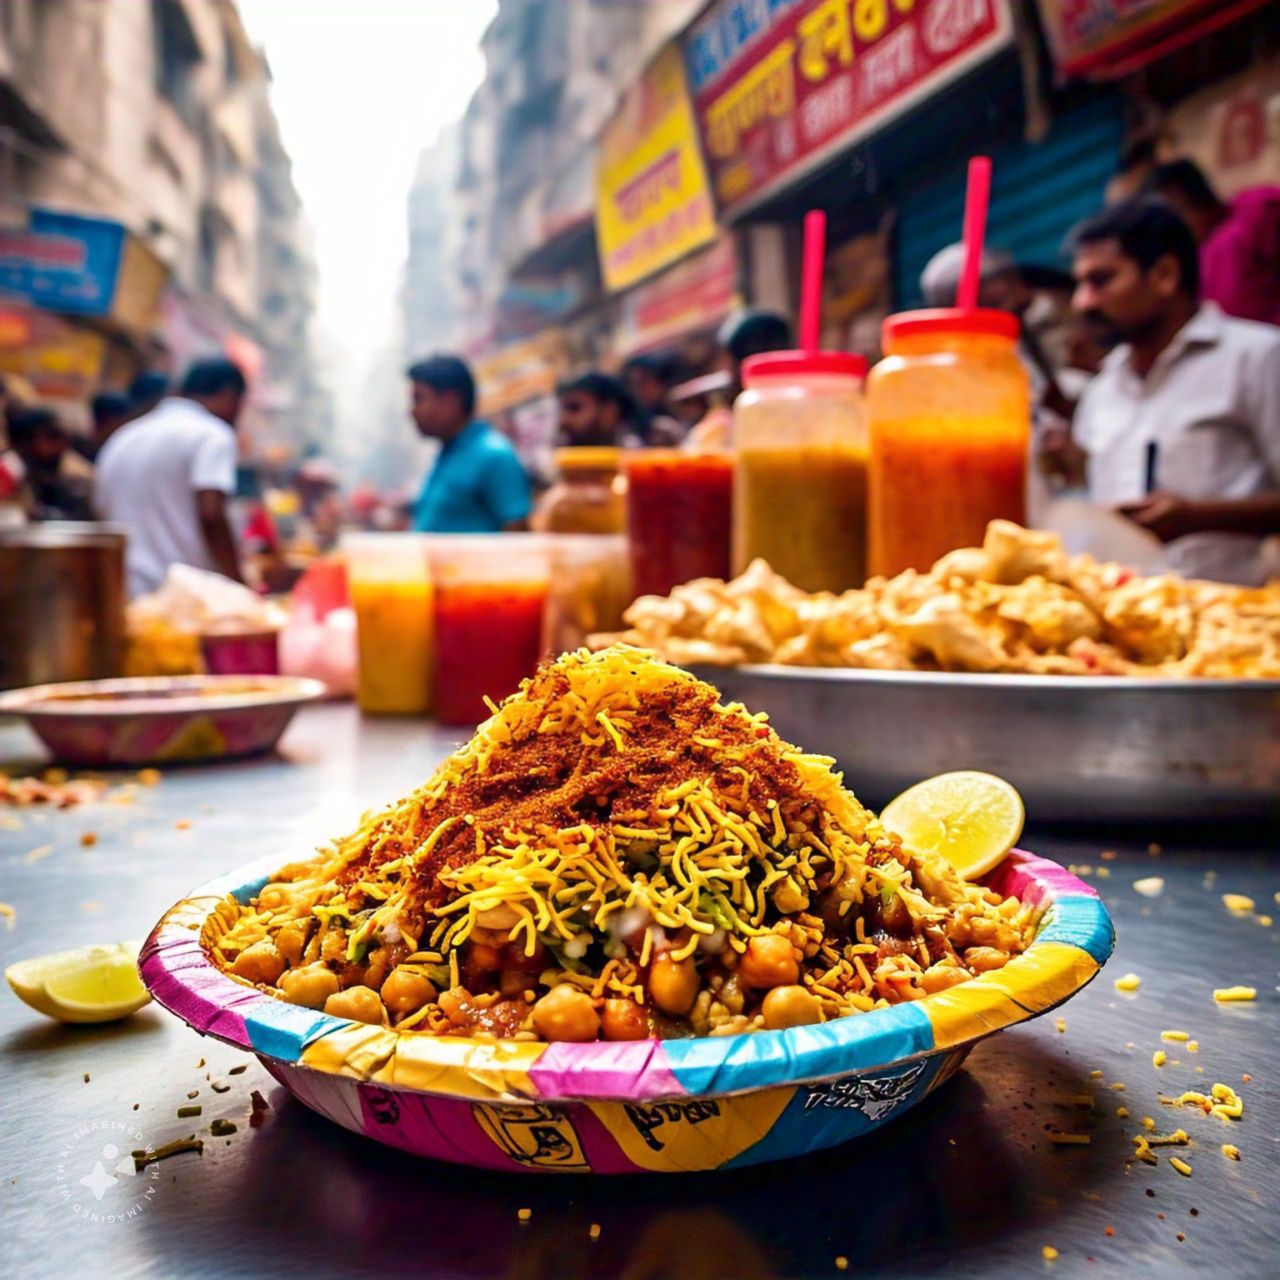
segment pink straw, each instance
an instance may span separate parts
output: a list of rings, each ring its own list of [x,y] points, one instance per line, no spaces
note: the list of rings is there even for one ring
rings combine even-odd
[[[802,351],[817,352],[820,345],[822,289],[825,249],[826,215],[822,210],[810,210],[804,218],[802,281],[800,316],[800,338]]]
[[[969,160],[963,234],[965,255],[962,273],[957,294],[957,307],[970,311],[977,306],[981,279],[981,266],[989,201],[992,169],[991,158],[984,156],[974,156]]]

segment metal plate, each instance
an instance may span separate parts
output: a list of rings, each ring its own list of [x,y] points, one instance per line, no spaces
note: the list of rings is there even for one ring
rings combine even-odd
[[[870,671],[761,665],[695,668],[695,673],[753,711],[765,711],[781,737],[837,759],[854,791],[868,804],[879,806],[919,779],[954,769],[982,769],[1005,777],[1017,787],[1037,822],[1265,817],[1280,811],[1280,681],[1182,681],[1103,677],[1047,677]]]

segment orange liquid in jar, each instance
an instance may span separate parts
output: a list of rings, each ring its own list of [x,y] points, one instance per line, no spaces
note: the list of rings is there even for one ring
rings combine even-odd
[[[364,582],[352,581],[350,591],[357,622],[358,667],[357,676],[357,701],[361,711],[377,714],[411,714],[431,710],[432,590],[429,582]]]
[[[1004,519],[1026,523],[1027,443],[1025,437],[1000,428],[985,432],[982,423],[968,420],[956,422],[918,422],[895,424],[895,431],[879,441],[873,454],[869,557],[871,574],[893,576],[910,567],[925,572],[941,557],[956,548],[981,545],[989,520]]]

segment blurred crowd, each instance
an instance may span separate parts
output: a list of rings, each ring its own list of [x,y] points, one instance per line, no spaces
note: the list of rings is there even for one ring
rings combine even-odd
[[[1265,579],[1264,545],[1280,528],[1280,189],[1256,186],[1224,202],[1190,160],[1159,163],[1152,147],[1130,150],[1107,192],[1108,205],[1073,235],[1071,273],[1030,269],[992,245],[983,259],[980,305],[1014,313],[1021,322],[1020,352],[1034,395],[1032,516],[1053,493],[1078,491],[1139,525],[1170,547],[1170,563],[1188,573],[1245,582]],[[159,374],[144,374],[125,392],[106,389],[92,400],[92,434],[73,436],[52,408],[30,404],[16,379],[0,392],[5,438],[0,464],[0,500],[10,519],[110,520],[128,527],[130,591],[153,590],[171,563],[192,564],[242,581],[251,558],[254,581],[272,588],[288,577],[287,550],[329,548],[342,526],[439,532],[493,532],[536,527],[552,478],[527,467],[501,424],[478,419],[476,378],[462,357],[437,353],[407,369],[412,420],[420,435],[439,444],[416,500],[385,500],[365,489],[341,495],[337,470],[318,459],[284,470],[238,466],[235,430],[246,392],[244,374],[226,358],[198,362],[174,385]],[[732,407],[749,356],[794,346],[791,324],[782,314],[752,310],[730,317],[718,335],[714,368],[690,371],[668,354],[639,354],[615,371],[582,371],[558,387],[558,445],[563,449],[714,449],[732,445]],[[954,306],[963,252],[951,245],[930,261],[919,283],[928,306]]]

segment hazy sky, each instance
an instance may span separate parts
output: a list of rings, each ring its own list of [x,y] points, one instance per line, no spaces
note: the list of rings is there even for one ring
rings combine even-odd
[[[319,272],[317,331],[326,357],[323,375],[339,399],[339,432],[347,438],[360,418],[363,383],[374,358],[395,336],[397,290],[407,250],[406,200],[419,150],[434,139],[442,125],[460,116],[484,72],[477,41],[496,10],[495,0],[240,0],[239,7],[251,40],[265,49],[273,74],[272,98],[314,239]]]

